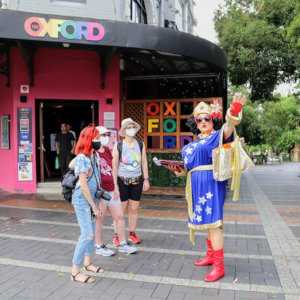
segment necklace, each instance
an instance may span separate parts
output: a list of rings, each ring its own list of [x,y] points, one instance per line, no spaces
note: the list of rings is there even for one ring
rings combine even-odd
[[[216,131],[212,130],[210,133],[206,133],[202,134],[201,133],[197,136],[201,139],[203,139],[208,137],[214,133]]]

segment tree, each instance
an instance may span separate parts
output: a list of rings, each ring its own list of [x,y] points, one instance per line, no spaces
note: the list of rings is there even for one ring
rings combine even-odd
[[[296,59],[298,75],[299,78],[300,68],[300,2],[298,2],[296,9],[296,13],[294,17],[290,23],[287,29],[287,34],[294,46],[296,50]]]
[[[243,111],[243,119],[241,123],[237,128],[238,132],[240,136],[245,138],[245,142],[250,145],[255,145],[260,144],[264,142],[264,138],[263,133],[261,126],[261,117],[262,111],[259,110],[259,106],[248,102]]]
[[[219,37],[220,45],[227,53],[229,65],[229,76],[232,84],[239,85],[248,83],[250,86],[252,100],[270,99],[276,85],[284,81],[294,79],[297,66],[296,62],[297,58],[295,44],[287,33],[287,29],[297,16],[296,4],[298,0],[227,0],[225,6],[218,9],[215,16],[215,26]],[[291,28],[289,32],[294,32]]]
[[[291,133],[288,134],[287,132],[292,131],[294,135],[296,128],[298,133],[299,132],[300,120],[300,107],[299,100],[294,97],[290,96],[291,97],[284,97],[276,101],[272,101],[265,103],[263,107],[264,109],[261,122],[263,136],[265,141],[269,144],[275,149],[278,144],[283,145],[282,141],[286,141],[292,137]]]

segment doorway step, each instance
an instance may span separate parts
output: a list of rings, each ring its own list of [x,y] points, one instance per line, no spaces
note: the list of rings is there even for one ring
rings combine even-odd
[[[58,181],[54,181],[56,182],[48,182],[38,183],[37,190],[37,194],[38,198],[45,200],[54,200],[59,201],[64,200],[62,195],[61,192],[61,183]]]

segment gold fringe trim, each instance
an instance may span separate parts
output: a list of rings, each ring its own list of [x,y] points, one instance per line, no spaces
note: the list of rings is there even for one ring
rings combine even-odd
[[[231,187],[231,191],[233,191],[233,195],[232,200],[234,201],[238,201],[239,199],[240,194],[240,190],[241,172],[242,174],[241,168],[240,155],[239,146],[240,140],[239,142],[239,138],[236,134],[235,139],[235,141],[233,143],[233,149],[234,153],[233,158],[232,172]]]
[[[201,231],[205,230],[214,229],[221,227],[223,227],[223,220],[219,220],[214,223],[200,225],[196,225],[188,223],[189,231],[189,237],[192,244],[195,245],[195,232],[197,231]]]

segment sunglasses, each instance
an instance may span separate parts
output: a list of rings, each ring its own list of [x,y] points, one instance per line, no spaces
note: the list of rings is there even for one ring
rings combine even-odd
[[[112,135],[109,133],[105,133],[103,134],[100,135],[104,137],[106,136],[110,137]]]
[[[211,120],[211,118],[209,117],[197,117],[199,118],[195,118],[196,123],[199,123],[203,121],[208,122],[212,121]]]

